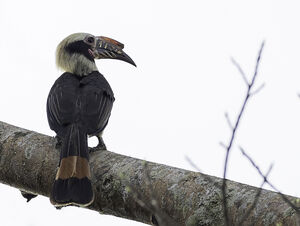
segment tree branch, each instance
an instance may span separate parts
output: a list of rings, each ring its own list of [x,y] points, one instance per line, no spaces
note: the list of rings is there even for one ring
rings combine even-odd
[[[180,225],[196,226],[201,225],[224,225],[224,220],[222,192],[215,184],[222,185],[222,179],[202,174],[155,163],[148,162],[147,167],[149,174],[149,178],[145,177],[143,160],[133,158],[106,151],[97,151],[90,154],[90,159],[93,185],[95,192],[95,202],[88,208],[103,214],[108,214],[150,224],[153,213],[139,205],[130,191],[120,178],[123,173],[129,179],[129,183],[144,196],[142,200],[151,200],[151,194],[155,193],[158,208]],[[59,152],[56,148],[56,139],[48,136],[0,122],[0,182],[28,192],[49,196],[59,159]],[[281,197],[278,193],[262,189],[259,200],[244,225],[275,225],[280,222],[284,225],[296,225],[297,219],[295,212]],[[227,180],[227,189],[228,213],[231,225],[237,225],[249,209],[259,190],[254,187]],[[297,202],[297,198],[286,196],[290,201]],[[147,185],[147,181],[151,180],[151,186]],[[152,187],[153,191],[148,190]]]
[[[264,46],[264,42],[262,42],[258,55],[256,62],[256,64],[253,76],[250,83],[248,81],[246,77],[244,72],[238,63],[232,58],[232,62],[238,69],[248,87],[247,90],[245,98],[240,111],[234,124],[234,127],[230,122],[229,117],[226,113],[225,116],[227,120],[227,121],[232,129],[232,132],[228,145],[224,145],[225,150],[226,148],[226,153],[224,163],[223,177],[222,190],[223,202],[223,206],[225,225],[230,225],[229,222],[230,220],[228,214],[228,210],[227,206],[228,204],[226,191],[227,187],[227,171],[229,158],[232,146],[235,139],[235,135],[239,125],[241,118],[243,114],[248,101],[252,95],[256,93],[264,87],[262,86],[252,94],[251,92],[257,76],[259,64],[260,62],[261,56]]]

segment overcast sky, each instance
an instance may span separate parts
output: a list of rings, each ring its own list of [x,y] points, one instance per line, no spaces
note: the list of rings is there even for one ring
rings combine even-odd
[[[220,140],[227,144],[231,132],[224,117],[226,111],[233,121],[239,110],[246,91],[246,87],[242,78],[229,59],[233,56],[243,68],[249,79],[253,73],[258,50],[262,41],[266,41],[256,86],[266,83],[265,88],[251,99],[242,119],[229,161],[228,178],[244,183],[259,186],[262,180],[250,164],[239,152],[238,145],[242,146],[256,161],[265,172],[272,162],[274,166],[269,178],[282,192],[300,197],[299,167],[300,148],[300,66],[299,1],[252,0],[174,1],[159,0],[145,1],[138,0],[42,1],[0,0],[0,25],[1,29],[0,44],[1,77],[0,98],[0,120],[15,125],[49,135],[56,135],[49,128],[46,115],[46,99],[52,85],[62,72],[56,69],[54,55],[57,44],[69,34],[77,32],[86,32],[96,35],[102,35],[113,38],[125,44],[125,50],[137,64],[137,68],[120,61],[108,60],[101,60],[97,62],[98,69],[108,80],[114,91],[116,99],[109,124],[105,131],[104,139],[109,150],[121,154],[186,169],[194,170],[184,158],[188,155],[204,173],[222,177],[225,151],[219,144]],[[40,196],[27,204],[16,189],[0,184],[1,214],[1,225],[10,226],[20,225],[29,226],[65,225],[70,223],[74,226],[86,224],[101,225],[144,225],[114,217],[99,215],[98,213],[80,208],[69,207],[58,211],[50,204],[49,199]]]

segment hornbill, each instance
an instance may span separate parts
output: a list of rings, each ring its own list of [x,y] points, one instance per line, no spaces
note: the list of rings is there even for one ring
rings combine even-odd
[[[95,59],[118,59],[129,63],[136,66],[133,60],[123,51],[124,45],[113,39],[101,36],[95,36],[85,33],[76,33],[70,35],[60,42],[56,51],[56,63],[58,67],[65,71],[55,82],[50,91],[47,101],[47,115],[50,128],[55,131],[60,142],[60,161],[50,198],[51,203],[58,208],[70,205],[81,206],[88,206],[93,202],[94,196],[91,181],[91,175],[89,163],[89,151],[87,141],[88,136],[97,136],[100,148],[106,149],[105,145],[102,139],[102,133],[108,122],[111,112],[114,100],[114,94],[109,84],[102,74],[100,74],[95,63]]]

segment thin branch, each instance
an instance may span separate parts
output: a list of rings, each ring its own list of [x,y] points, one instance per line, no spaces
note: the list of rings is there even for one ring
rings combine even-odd
[[[266,83],[264,83],[260,85],[257,89],[252,92],[251,93],[250,95],[252,96],[256,94],[262,90],[264,88],[265,84]]]
[[[226,151],[227,147],[223,142],[219,142],[219,145],[225,149]]]
[[[265,177],[265,176],[260,169],[255,163],[253,159],[248,155],[242,147],[239,147],[240,150],[243,155],[249,160],[252,165],[258,172],[263,178],[266,183],[267,181],[267,177]]]
[[[280,190],[275,187],[267,178],[267,177],[263,175],[262,171],[260,169],[255,163],[253,159],[240,147],[240,150],[242,153],[250,162],[261,176],[268,185],[277,192],[288,205],[296,211],[299,216],[300,212],[300,207],[295,206],[284,194],[280,192]]]
[[[187,156],[185,156],[186,161],[197,171],[200,173],[202,173],[202,176],[205,177],[206,180],[212,183],[213,183],[213,185],[220,189],[221,189],[221,188],[220,184],[210,179],[212,178],[208,175],[204,174],[203,174],[200,168]]]
[[[228,112],[224,112],[226,113],[224,114],[227,121],[228,125],[229,126],[232,131],[234,127],[233,126],[229,117]]]
[[[262,189],[265,183],[266,183],[266,179],[269,175],[273,167],[273,164],[271,164],[266,174],[265,176],[264,174],[264,178],[260,186],[260,188],[255,196],[254,200],[251,206],[242,218],[238,225],[242,225],[247,219],[256,206],[262,191]]]
[[[241,67],[233,57],[231,57],[231,61],[234,65],[235,66],[236,66],[242,77],[246,85],[249,86],[249,84],[248,79],[247,79],[245,74]]]
[[[261,57],[262,52],[264,47],[264,42],[265,44],[264,40],[261,45],[260,50],[258,54],[256,65],[254,75],[252,79],[251,85],[250,83],[249,86],[252,86],[254,83],[258,72],[259,64]]]
[[[229,225],[229,221],[227,205],[226,188],[227,179],[226,179],[229,156],[233,142],[235,138],[235,135],[245,108],[248,101],[251,96],[251,90],[255,82],[255,80],[257,76],[260,60],[264,45],[264,42],[262,42],[258,55],[255,68],[254,74],[252,78],[251,83],[248,83],[248,88],[243,104],[239,113],[232,131],[232,134],[228,146],[227,144],[226,155],[224,164],[223,179],[222,189],[223,201],[223,206],[225,222],[226,225]],[[240,67],[236,62],[236,61],[232,60],[233,64],[238,67],[239,71],[245,80],[245,75],[243,71]]]
[[[203,172],[199,169],[201,168],[197,168],[199,167],[187,156],[185,156],[186,161],[196,170],[201,173]]]

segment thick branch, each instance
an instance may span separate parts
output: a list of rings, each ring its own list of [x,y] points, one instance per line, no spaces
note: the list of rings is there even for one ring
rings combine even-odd
[[[106,151],[98,151],[91,154],[90,161],[93,174],[92,179],[95,191],[95,201],[89,208],[104,214],[108,214],[150,224],[152,215],[149,211],[142,208],[134,199],[134,195],[126,187],[124,180],[120,179],[120,175],[126,175],[130,184],[144,196],[142,200],[150,200],[154,191],[160,209],[180,225],[224,225],[224,219],[221,188],[222,179],[155,163],[148,163],[149,179],[145,178],[143,160],[133,158]],[[56,148],[56,140],[51,137],[0,122],[0,182],[7,184],[16,188],[46,196],[49,196],[59,158],[59,152]],[[296,225],[297,219],[295,212],[277,193],[262,189],[260,199],[244,225],[275,225],[280,222],[284,225]],[[232,226],[238,224],[251,205],[259,189],[257,188],[227,180],[227,186],[228,190],[227,194],[229,222]],[[148,182],[150,177],[153,191],[149,191]],[[298,198],[288,197],[293,202],[297,202]]]

